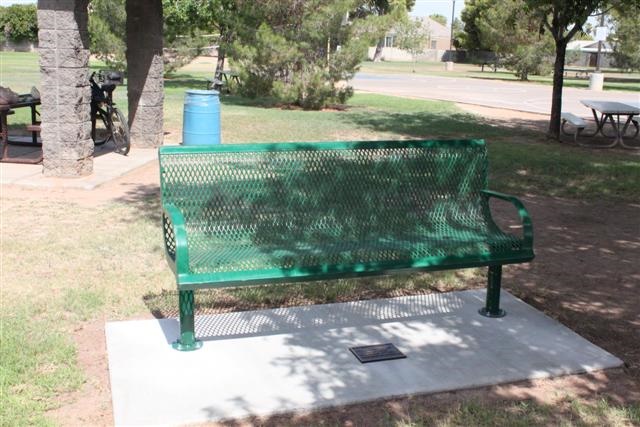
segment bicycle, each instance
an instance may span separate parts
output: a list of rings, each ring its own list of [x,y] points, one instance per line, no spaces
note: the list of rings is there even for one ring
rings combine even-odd
[[[123,77],[121,73],[115,72],[107,72],[100,71],[92,73],[89,79],[91,87],[91,122],[92,124],[91,135],[95,145],[100,146],[111,140],[115,146],[115,152],[126,156],[130,150],[130,135],[127,120],[120,110],[116,108],[112,95],[117,86],[123,82]]]

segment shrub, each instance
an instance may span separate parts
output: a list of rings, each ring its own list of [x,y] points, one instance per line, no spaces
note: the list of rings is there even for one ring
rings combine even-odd
[[[549,75],[552,71],[552,66],[549,52],[537,44],[518,47],[515,50],[513,54],[505,58],[504,65],[507,69],[514,71],[515,76],[522,80],[528,80],[528,75]]]
[[[238,36],[229,53],[242,79],[241,94],[249,97],[270,96],[282,103],[300,106],[305,109],[320,109],[328,105],[345,102],[353,92],[344,82],[352,77],[358,65],[365,57],[370,38],[368,27],[359,23],[348,25],[343,21],[350,3],[340,0],[299,2],[291,0],[280,2],[255,4],[252,11],[243,11],[242,16],[246,24],[238,29]],[[254,22],[261,22],[257,30],[251,30]]]

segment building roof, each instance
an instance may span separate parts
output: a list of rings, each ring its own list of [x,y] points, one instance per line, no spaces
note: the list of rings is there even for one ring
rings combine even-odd
[[[593,40],[575,40],[568,43],[567,50],[577,50],[583,52],[592,53],[598,51],[598,42]],[[602,48],[602,52],[609,53],[613,51],[611,44],[608,42],[604,42]]]
[[[432,38],[445,38],[449,39],[451,35],[450,27],[443,25],[429,17],[418,17],[415,19],[422,21],[423,26],[429,30]]]

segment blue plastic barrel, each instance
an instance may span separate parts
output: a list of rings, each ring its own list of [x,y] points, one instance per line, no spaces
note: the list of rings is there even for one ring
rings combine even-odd
[[[220,109],[219,92],[211,90],[187,90],[185,96],[183,118],[183,145],[209,145],[220,144]]]

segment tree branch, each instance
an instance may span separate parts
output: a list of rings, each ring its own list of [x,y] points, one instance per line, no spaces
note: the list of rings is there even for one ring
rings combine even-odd
[[[565,37],[563,37],[563,40],[568,42],[576,33],[582,29],[582,25],[575,24],[573,28],[569,31]]]

